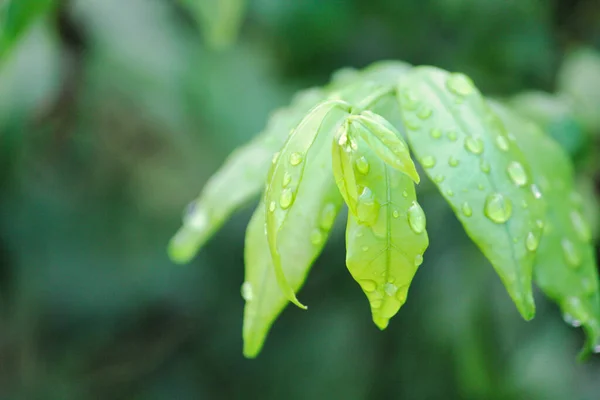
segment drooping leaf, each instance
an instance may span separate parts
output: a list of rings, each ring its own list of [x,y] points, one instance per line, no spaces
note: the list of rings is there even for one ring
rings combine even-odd
[[[587,343],[583,354],[593,351],[600,352],[600,297],[597,266],[589,227],[582,216],[580,198],[574,187],[572,166],[568,157],[558,144],[544,134],[537,125],[522,118],[507,108],[496,103],[492,107],[502,119],[508,131],[514,135],[519,146],[530,161],[532,178],[539,186],[548,206],[547,218],[541,240],[531,240],[526,243],[533,249],[537,247],[537,255],[534,270],[534,279],[547,296],[559,304],[567,322],[575,326],[582,325],[587,333]]]
[[[259,194],[263,188],[274,155],[281,147],[287,138],[289,133],[316,104],[324,98],[325,94],[320,89],[308,89],[298,94],[289,107],[278,110],[272,116],[264,132],[248,144],[232,153],[221,168],[209,181],[198,198],[190,204],[184,218],[183,225],[169,243],[169,255],[174,262],[185,263],[190,261],[213,233],[221,227],[234,211]]]
[[[293,289],[286,278],[286,271],[293,253],[300,251],[315,251],[314,242],[320,244],[320,240],[310,240],[323,229],[328,230],[332,222],[328,218],[325,225],[319,214],[324,208],[329,208],[337,214],[337,203],[341,200],[331,170],[331,138],[350,111],[348,104],[340,101],[327,101],[314,107],[294,130],[273,162],[267,181],[265,197],[267,237],[275,269],[275,274],[282,290],[288,299],[301,308],[306,308],[297,299]],[[307,248],[298,244],[296,249],[287,249],[279,246],[289,229],[295,229],[295,234],[305,238]],[[331,198],[332,187],[337,196],[335,200]],[[308,264],[303,268],[309,268]]]
[[[461,74],[453,74],[431,67],[420,67],[412,69],[399,86],[398,93],[403,119],[413,151],[428,175],[451,206],[467,233],[493,265],[523,317],[528,320],[534,316],[535,310],[531,287],[532,273],[535,252],[527,249],[526,242],[530,236],[540,239],[545,213],[545,201],[539,195],[539,188],[532,182],[528,164],[523,154],[508,135],[501,121],[492,111],[468,77]]]
[[[409,286],[417,270],[423,260],[423,254],[428,245],[428,239],[425,227],[425,215],[416,200],[414,184],[407,175],[391,167],[381,160],[363,141],[359,140],[358,150],[353,154],[357,189],[361,194],[358,200],[357,215],[349,214],[346,236],[347,246],[347,266],[354,279],[359,283],[370,303],[374,323],[381,329],[385,329],[391,319],[406,301]]]
[[[350,210],[353,214],[357,214],[357,204],[359,195],[355,176],[354,163],[357,163],[357,168],[364,170],[368,170],[368,165],[364,159],[359,159],[353,162],[353,149],[352,143],[347,143],[355,138],[348,138],[349,120],[347,119],[340,127],[333,139],[332,148],[332,166],[334,178],[340,192],[345,202]]]

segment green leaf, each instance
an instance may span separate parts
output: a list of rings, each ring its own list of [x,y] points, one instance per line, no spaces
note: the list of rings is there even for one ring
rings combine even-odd
[[[539,189],[532,183],[528,164],[523,154],[507,133],[501,121],[492,111],[468,77],[461,74],[453,74],[431,67],[419,67],[412,70],[399,86],[398,92],[402,115],[412,149],[425,171],[451,206],[467,233],[493,265],[523,317],[528,320],[534,317],[535,309],[531,286],[532,272],[535,252],[527,250],[526,241],[529,236],[540,237],[542,229],[538,226],[545,220],[545,203],[543,198],[538,198]]]
[[[362,170],[368,170],[369,166],[365,159],[353,160],[352,150],[352,144],[347,145],[348,140],[356,140],[348,137],[349,120],[347,119],[340,127],[333,139],[332,148],[332,167],[335,181],[341,194],[352,213],[356,215],[357,211],[357,204],[359,195],[357,187],[354,169],[354,163],[357,163],[356,167]]]
[[[48,12],[54,4],[54,0],[6,0],[0,7],[0,59],[4,58],[11,48],[35,21],[38,18],[46,12]]]
[[[381,329],[385,329],[391,319],[406,301],[409,286],[418,268],[423,260],[423,254],[428,245],[428,238],[425,228],[425,215],[416,201],[414,184],[407,175],[391,167],[381,160],[375,152],[360,139],[355,156],[357,191],[361,193],[358,202],[358,216],[349,214],[346,236],[347,246],[347,266],[354,279],[359,283],[370,303],[374,323]],[[357,160],[362,160],[363,167],[358,168]]]
[[[178,263],[185,263],[190,261],[210,237],[219,229],[232,213],[257,195],[263,190],[274,153],[284,144],[290,132],[315,105],[325,97],[324,93],[318,89],[309,89],[297,94],[290,106],[274,112],[265,131],[248,144],[232,153],[221,168],[209,181],[198,198],[190,204],[184,218],[183,225],[169,243],[169,253],[172,260]]]
[[[533,247],[538,247],[534,273],[534,279],[547,296],[559,304],[567,322],[575,326],[582,325],[586,331],[588,340],[583,354],[588,354],[592,351],[600,352],[600,297],[597,268],[590,230],[582,216],[580,197],[574,189],[573,169],[568,157],[556,142],[546,136],[535,124],[523,119],[509,109],[498,104],[493,104],[495,110],[502,119],[509,132],[513,133],[518,144],[530,161],[533,179],[539,185],[548,205],[547,219],[541,241],[534,240],[528,243]]]
[[[334,217],[337,213],[337,204],[341,202],[331,170],[331,152],[330,143],[332,132],[338,128],[350,111],[349,104],[339,101],[327,101],[314,107],[291,134],[278,156],[274,160],[269,174],[265,198],[267,236],[275,269],[275,274],[282,290],[289,300],[301,308],[307,308],[297,300],[293,289],[286,278],[286,271],[291,259],[304,248],[296,243],[296,249],[288,249],[280,246],[282,239],[291,229],[296,230],[295,234],[304,237],[310,249],[316,250],[315,245],[322,245],[321,240],[310,240],[319,232],[330,229],[333,222],[329,214],[324,220],[318,213],[327,208],[335,211]],[[331,199],[332,187],[338,198]],[[309,263],[303,268],[310,268]]]

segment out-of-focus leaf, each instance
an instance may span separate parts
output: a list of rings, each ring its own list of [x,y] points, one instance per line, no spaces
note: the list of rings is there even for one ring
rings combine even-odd
[[[374,323],[381,329],[385,329],[391,319],[406,301],[409,286],[416,271],[423,261],[423,254],[428,245],[425,216],[416,199],[414,184],[407,175],[391,167],[381,160],[375,152],[367,146],[363,140],[359,140],[358,148],[354,154],[354,160],[357,191],[361,193],[358,200],[357,215],[349,214],[346,236],[347,244],[347,267],[354,278],[360,285],[370,302]]]
[[[208,43],[215,48],[221,49],[231,45],[237,37],[244,15],[246,0],[179,0],[191,13],[199,25]]]
[[[286,272],[290,267],[290,260],[294,258],[312,259],[318,255],[324,243],[324,233],[329,232],[341,200],[331,170],[331,138],[350,110],[348,104],[340,101],[326,101],[314,107],[293,131],[279,153],[275,157],[268,177],[265,197],[267,238],[273,259],[277,280],[288,299],[301,308],[307,308],[298,301],[292,288],[286,278]],[[294,229],[294,235],[305,239],[289,248],[281,247],[282,238]],[[310,269],[310,262],[297,268]],[[311,254],[313,258],[307,257],[304,253]]]
[[[528,320],[534,317],[535,307],[531,289],[532,269],[535,253],[526,248],[527,237],[533,236],[539,240],[545,215],[545,204],[537,186],[532,182],[528,164],[522,153],[507,133],[501,121],[491,110],[469,78],[461,74],[453,74],[431,67],[419,67],[412,70],[399,86],[399,98],[404,122],[413,151],[428,175],[451,206],[467,233],[492,263],[523,317]]]
[[[54,0],[6,0],[0,6],[0,60],[4,59],[10,49],[36,20],[39,17],[50,10],[54,4]]]
[[[588,48],[581,48],[570,53],[564,62],[558,76],[558,87],[559,91],[572,97],[575,102],[575,113],[588,130],[596,132],[600,132],[600,114],[598,111],[600,108],[600,54],[592,49]]]
[[[235,151],[216,174],[209,181],[199,197],[191,203],[184,217],[183,225],[175,235],[169,245],[169,255],[174,262],[183,263],[190,261],[212,234],[221,227],[233,212],[255,196],[263,189],[273,155],[284,143],[289,133],[315,104],[323,99],[324,93],[318,89],[308,89],[297,96],[289,107],[278,110],[272,116],[264,132],[247,145]]]
[[[573,179],[573,169],[568,157],[554,141],[543,134],[535,124],[523,119],[505,107],[498,104],[493,104],[494,109],[503,121],[508,131],[514,135],[518,145],[530,161],[532,180],[540,186],[548,206],[547,217],[543,234],[538,244],[538,238],[528,238],[527,245],[531,250],[537,250],[534,272],[535,282],[539,285],[546,295],[559,304],[567,322],[575,326],[583,325],[588,338],[583,355],[593,351],[600,352],[600,293],[598,289],[598,274],[590,230],[581,213],[581,203],[579,194],[575,191]]]

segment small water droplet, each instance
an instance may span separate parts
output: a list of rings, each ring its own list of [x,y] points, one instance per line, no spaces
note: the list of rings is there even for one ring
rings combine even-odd
[[[507,139],[502,135],[497,135],[495,141],[498,148],[503,151],[508,151],[509,147],[509,145]]]
[[[441,129],[437,128],[432,128],[430,131],[430,135],[433,139],[437,139],[441,138],[442,134],[442,133]]]
[[[394,210],[392,214],[394,218],[398,218],[399,217],[399,213],[398,210]]]
[[[474,86],[471,80],[466,75],[458,73],[451,73],[446,82],[447,89],[453,93],[458,96],[466,96],[470,94],[474,91]]]
[[[363,252],[367,252],[369,251],[369,247],[367,246],[363,246],[362,249]]]
[[[332,227],[335,221],[337,214],[337,208],[335,204],[329,203],[323,209],[321,213],[320,226],[323,230],[328,232]]]
[[[292,177],[290,173],[286,171],[284,175],[282,184],[284,188],[288,186],[291,183]]]
[[[382,300],[379,299],[371,301],[371,306],[373,309],[377,309],[381,308],[382,304]]]
[[[418,253],[415,257],[414,261],[414,265],[415,267],[419,267],[423,262],[423,255],[419,254]]]
[[[282,209],[288,209],[293,203],[293,193],[291,189],[284,189],[281,194],[279,202]]]
[[[489,163],[487,161],[483,160],[481,160],[480,165],[480,170],[485,173],[489,173],[491,168]]]
[[[191,209],[188,205],[187,214],[184,218],[184,222],[186,226],[193,229],[198,231],[202,231],[206,229],[209,223],[209,217],[205,211],[196,206]]]
[[[310,240],[313,245],[317,246],[321,244],[322,244],[324,239],[323,234],[320,229],[316,229],[312,231],[310,235]]]
[[[536,199],[540,199],[542,197],[542,193],[541,192],[537,186],[538,185],[532,184],[531,187],[531,191],[533,195]]]
[[[512,203],[509,198],[505,198],[501,193],[494,193],[488,196],[487,196],[484,207],[484,213],[491,221],[499,224],[504,223],[511,217],[512,213]]]
[[[479,138],[468,136],[465,140],[465,149],[470,152],[477,155],[481,154],[483,152],[484,146],[483,141]]]
[[[290,156],[290,163],[292,166],[296,166],[300,164],[303,160],[303,156],[299,153],[297,152],[293,152]]]
[[[587,224],[584,220],[581,214],[577,211],[573,210],[570,214],[571,221],[574,228],[577,234],[581,240],[587,243],[591,240],[591,233],[589,228]]]
[[[359,158],[355,161],[356,168],[359,172],[365,175],[369,173],[370,168],[370,164],[364,156]]]
[[[515,185],[519,187],[524,186],[527,182],[527,175],[521,163],[516,161],[512,161],[508,164],[507,171],[510,178]]]
[[[279,158],[280,153],[278,152],[274,153],[274,154],[272,158],[272,164],[276,164]]]
[[[424,212],[420,206],[417,202],[413,202],[411,206],[408,210],[408,220],[410,228],[417,234],[421,234],[425,230],[426,224],[426,220]]]
[[[445,180],[445,176],[443,175],[436,175],[434,178],[434,182],[439,183],[443,182]]]
[[[448,197],[453,197],[454,195],[454,194],[453,190],[449,189],[447,190],[445,191],[447,192],[445,192]]]
[[[467,217],[471,217],[472,215],[472,209],[470,205],[466,202],[465,201],[462,205],[462,211],[463,215]]]
[[[427,105],[423,105],[419,111],[416,114],[420,119],[425,120],[429,118],[432,114],[433,113],[432,109],[428,106]]]
[[[406,286],[400,287],[396,295],[396,299],[402,304],[404,304],[407,298],[408,287]]]
[[[578,320],[574,318],[574,317],[567,313],[566,312],[563,316],[563,318],[565,322],[573,327],[579,327],[582,325],[581,321]]]
[[[377,286],[377,285],[374,281],[370,280],[366,279],[368,280],[362,280],[361,279],[360,284],[362,288],[365,292],[372,292],[376,290]]]
[[[478,189],[481,191],[485,190],[485,186],[482,184],[478,184]]]
[[[459,162],[459,160],[453,156],[450,156],[448,160],[448,164],[449,166],[454,167],[458,166]]]
[[[458,136],[456,131],[455,130],[451,130],[447,132],[447,136],[449,140],[453,142],[457,140]]]
[[[408,192],[405,190],[403,190],[402,195],[405,199],[406,198],[408,197]]]
[[[386,283],[384,286],[384,290],[387,295],[390,296],[394,296],[398,290],[398,287],[395,285],[391,283]]]
[[[425,156],[421,159],[421,163],[424,169],[425,168],[432,168],[434,165],[435,167],[436,162],[435,158],[432,156]]]
[[[402,107],[407,110],[410,111],[416,110],[420,104],[414,92],[408,89],[406,89],[400,92],[401,102]]]
[[[540,219],[536,220],[536,224],[538,228],[542,229],[544,227],[544,223],[543,220],[538,220]]]
[[[527,250],[532,251],[532,252],[537,250],[539,244],[539,240],[537,236],[532,232],[529,232],[526,237],[526,246]]]
[[[241,295],[244,300],[248,302],[252,300],[253,298],[253,291],[252,284],[249,282],[244,282],[241,286]]]
[[[276,205],[275,201],[271,201],[269,204],[269,210],[270,212],[274,212],[275,211]]]
[[[413,121],[409,119],[405,119],[404,122],[405,126],[410,130],[411,130],[415,131],[420,129],[420,125],[415,121]]]
[[[576,268],[580,265],[581,261],[580,255],[572,242],[566,238],[562,238],[561,244],[563,251],[564,256],[566,261],[571,267]]]

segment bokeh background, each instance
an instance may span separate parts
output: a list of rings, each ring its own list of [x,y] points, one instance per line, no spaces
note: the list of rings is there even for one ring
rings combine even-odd
[[[600,155],[600,3],[596,0],[249,0],[242,10],[238,1],[146,0],[16,0],[18,23],[0,39],[0,400],[128,399],[402,399],[595,400],[600,398],[600,356],[579,364],[575,358],[584,340],[582,332],[564,323],[557,307],[537,293],[538,315],[527,324],[519,316],[493,270],[467,238],[454,216],[436,194],[422,196],[432,244],[413,283],[408,302],[383,333],[371,323],[368,302],[345,269],[343,233],[341,225],[314,267],[300,296],[311,308],[306,312],[290,306],[276,323],[258,359],[243,359],[241,336],[244,231],[254,205],[238,212],[189,266],[176,266],[167,259],[166,244],[181,222],[181,212],[229,153],[261,130],[272,110],[287,103],[297,89],[326,83],[334,70],[347,66],[360,68],[380,59],[399,59],[415,64],[428,64],[468,73],[486,94],[512,100],[519,109],[536,117],[567,150],[576,164],[588,220],[597,232]],[[554,93],[571,90],[581,102],[575,108]],[[230,11],[217,12],[220,3],[234,4]]]

